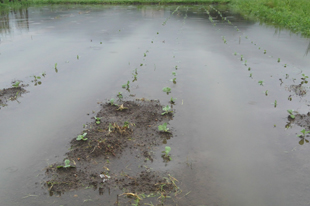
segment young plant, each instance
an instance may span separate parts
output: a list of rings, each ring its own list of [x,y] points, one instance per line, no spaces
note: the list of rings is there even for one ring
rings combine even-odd
[[[165,87],[162,89],[164,93],[165,91],[167,94],[171,93],[171,88],[167,87]]]
[[[119,99],[123,98],[122,92],[118,92],[117,96]]]
[[[168,113],[173,113],[173,111],[171,111],[171,107],[168,105],[164,107],[163,106],[163,110],[164,112],[160,115],[170,114]]]
[[[178,74],[176,72],[172,72],[172,75],[175,76]]]
[[[278,64],[280,62],[280,58],[278,58]]]
[[[235,57],[237,54],[237,52],[234,52]]]
[[[71,160],[67,159],[64,161],[65,165],[64,166],[62,165],[57,166],[57,168],[65,168],[76,167],[71,165],[70,166],[70,161]]]
[[[273,102],[275,108],[277,105],[277,100],[275,100],[274,104]]]
[[[176,78],[171,79],[169,80],[172,81],[175,85],[176,83]]]
[[[250,77],[252,78],[252,73],[250,73]]]
[[[268,90],[266,90],[265,93],[266,96],[268,96]]]
[[[265,81],[261,80],[257,82],[262,86],[263,86],[264,82]]]
[[[113,102],[115,101],[114,98],[111,98],[109,102],[111,106],[115,106],[113,105],[117,106],[119,106]]]
[[[79,141],[80,140],[82,140],[87,141],[85,140],[89,139],[84,137],[88,134],[87,133],[83,133],[83,135],[77,135],[79,136],[75,139]]]
[[[241,55],[241,61],[243,61],[243,55]]]
[[[287,67],[287,64],[284,64],[284,67]]]
[[[101,118],[94,116],[95,120],[97,125],[101,123]]]
[[[248,70],[249,71],[252,69],[249,67]]]
[[[170,129],[168,128],[167,127],[167,123],[163,123],[163,125],[159,125],[158,128],[159,131],[164,132],[170,132],[168,130]]]
[[[78,61],[80,57],[78,56],[80,55],[77,55],[77,59]]]
[[[266,54],[266,50],[264,50],[264,54]]]
[[[298,137],[304,138],[309,132],[310,134],[310,131],[305,131],[307,130],[303,129],[300,131],[302,134],[299,134]]]
[[[16,88],[19,87],[20,83],[21,82],[17,81],[13,84],[11,85]]]
[[[124,128],[129,128],[129,121],[125,121],[123,127]]]
[[[287,111],[292,119],[295,119],[295,115],[293,114],[294,110],[287,110]]]
[[[300,79],[305,80],[309,77],[304,74],[301,75],[304,76]]]
[[[164,153],[163,157],[170,160],[171,162],[171,158],[169,154],[171,150],[171,147],[167,146],[166,145],[165,149],[166,150],[161,152]]]
[[[168,101],[172,104],[174,104],[176,99],[176,98],[171,97],[170,101]]]
[[[129,85],[130,81],[127,81],[127,84],[122,85],[122,88],[129,88]]]

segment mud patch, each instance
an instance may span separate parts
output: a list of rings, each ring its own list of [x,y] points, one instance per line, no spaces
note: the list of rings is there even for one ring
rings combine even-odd
[[[294,92],[297,96],[303,96],[307,94],[308,88],[304,86],[302,85],[304,84],[301,84],[297,85],[291,85],[288,87],[285,88],[290,92]]]
[[[21,87],[13,87],[11,88],[5,88],[1,90],[0,91],[0,110],[1,108],[2,107],[7,106],[7,102],[10,101],[18,101],[18,98],[21,97],[22,94],[27,92],[26,90]]]
[[[157,101],[121,101],[119,105],[109,104],[103,104],[101,109],[94,118],[94,122],[87,124],[80,135],[81,141],[74,138],[71,142],[71,147],[66,159],[69,159],[74,168],[57,168],[58,165],[65,165],[62,163],[50,165],[46,170],[46,175],[48,179],[45,184],[51,195],[60,195],[64,192],[81,188],[91,187],[98,190],[102,194],[104,190],[117,187],[125,192],[123,196],[131,196],[138,201],[143,197],[137,196],[138,193],[158,195],[166,195],[174,190],[177,192],[179,188],[175,185],[176,180],[168,174],[157,172],[142,165],[145,161],[153,161],[154,155],[153,149],[162,144],[172,137],[172,133],[166,133],[158,131],[158,126],[169,122],[173,117],[172,113],[162,115],[162,110],[163,106]],[[142,166],[134,168],[129,175],[124,172],[125,166],[118,167],[118,169],[109,169],[109,162],[119,159],[124,151],[126,153],[127,163],[131,161],[135,165],[138,161]]]

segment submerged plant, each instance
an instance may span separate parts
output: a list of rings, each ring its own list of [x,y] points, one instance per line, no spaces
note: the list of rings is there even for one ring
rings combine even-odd
[[[287,111],[292,119],[295,119],[295,115],[293,114],[294,110],[287,110]]]
[[[79,136],[75,139],[79,141],[80,140],[82,140],[87,141],[85,140],[89,139],[84,137],[88,134],[87,133],[83,133],[83,135],[77,135]]]
[[[65,168],[76,167],[71,165],[70,166],[70,161],[71,160],[67,159],[64,161],[65,165],[64,166],[62,165],[57,166],[57,168]]]
[[[164,93],[165,92],[168,93],[166,94],[171,93],[171,88],[167,87],[165,87],[162,89]]]
[[[171,150],[171,147],[167,146],[166,145],[165,149],[166,150],[161,152],[164,153],[163,157],[168,159],[171,160],[171,158],[169,154]]]
[[[172,109],[171,108],[168,104],[167,106],[163,107],[163,111],[164,111],[161,115],[172,113],[174,112],[170,110]]]
[[[262,86],[263,86],[264,82],[265,81],[261,80],[257,82]]]
[[[19,87],[20,83],[21,82],[17,81],[13,84],[11,85],[14,87]]]
[[[167,123],[163,123],[163,125],[159,125],[158,128],[158,130],[164,132],[170,132],[168,130],[170,129],[168,128],[167,127]]]

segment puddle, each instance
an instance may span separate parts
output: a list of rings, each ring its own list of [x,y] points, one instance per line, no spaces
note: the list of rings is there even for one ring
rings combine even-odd
[[[68,188],[56,191],[50,196],[52,184],[45,184],[50,179],[45,169],[53,164],[51,173],[56,175],[54,166],[63,163],[70,151],[72,141],[84,132],[83,124],[97,125],[93,118],[110,99],[122,95],[125,102],[141,98],[159,100],[162,106],[169,105],[174,112],[169,128],[173,131],[173,138],[161,140],[153,149],[153,153],[125,150],[118,156],[109,156],[109,161],[87,162],[95,167],[89,170],[89,174],[106,171],[105,167],[112,171],[118,171],[117,176],[108,176],[115,178],[128,176],[126,185],[134,186],[139,177],[146,181],[150,175],[176,178],[182,193],[170,194],[173,198],[146,197],[151,194],[132,187],[127,193],[136,193],[146,204],[181,205],[307,205],[310,200],[308,196],[309,184],[307,177],[310,166],[308,158],[310,151],[309,145],[305,140],[301,146],[298,135],[303,128],[309,128],[307,114],[309,109],[307,77],[310,73],[309,40],[296,35],[251,21],[247,21],[223,7],[188,6],[68,6],[63,5],[30,8],[0,14],[0,76],[0,88],[10,88],[13,81],[19,80],[28,85],[26,92],[17,101],[10,101],[0,110],[1,152],[0,170],[0,197],[3,205],[96,205],[100,204],[113,205],[118,201],[122,205],[134,204],[137,197],[130,195],[121,195],[125,192],[115,184],[105,188],[88,184],[76,189]],[[297,111],[296,120],[288,126],[288,108]],[[166,145],[170,147],[171,161],[163,160],[162,155]],[[83,176],[83,171],[77,167],[71,175]],[[103,118],[105,132],[110,120]],[[163,87],[169,87],[172,92],[163,92]],[[94,180],[103,182],[98,173]],[[177,98],[172,105],[170,99]]]

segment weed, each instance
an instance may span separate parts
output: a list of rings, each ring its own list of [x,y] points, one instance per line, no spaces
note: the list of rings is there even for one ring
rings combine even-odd
[[[167,94],[171,93],[171,88],[167,87],[165,87],[162,89],[164,93],[165,91]]]
[[[87,141],[85,140],[89,139],[84,137],[88,134],[87,133],[83,133],[83,135],[77,135],[79,136],[75,139],[79,141],[80,140],[82,140]]]
[[[65,165],[64,166],[62,165],[57,166],[57,168],[65,168],[76,167],[71,165],[70,166],[70,161],[71,160],[67,159],[64,161]]]
[[[257,82],[262,86],[263,86],[264,82],[265,81],[261,80]]]
[[[13,84],[11,85],[16,88],[21,86],[19,86],[20,84],[20,82],[18,81],[17,81]]]
[[[164,132],[170,132],[168,130],[170,129],[168,128],[167,127],[167,123],[163,123],[163,125],[159,125],[158,128],[158,130]]]
[[[292,119],[295,119],[295,115],[293,114],[294,110],[287,110],[287,111]]]
[[[172,109],[171,108],[168,104],[167,106],[163,107],[163,111],[164,111],[161,115],[172,113],[174,112],[170,110]]]

